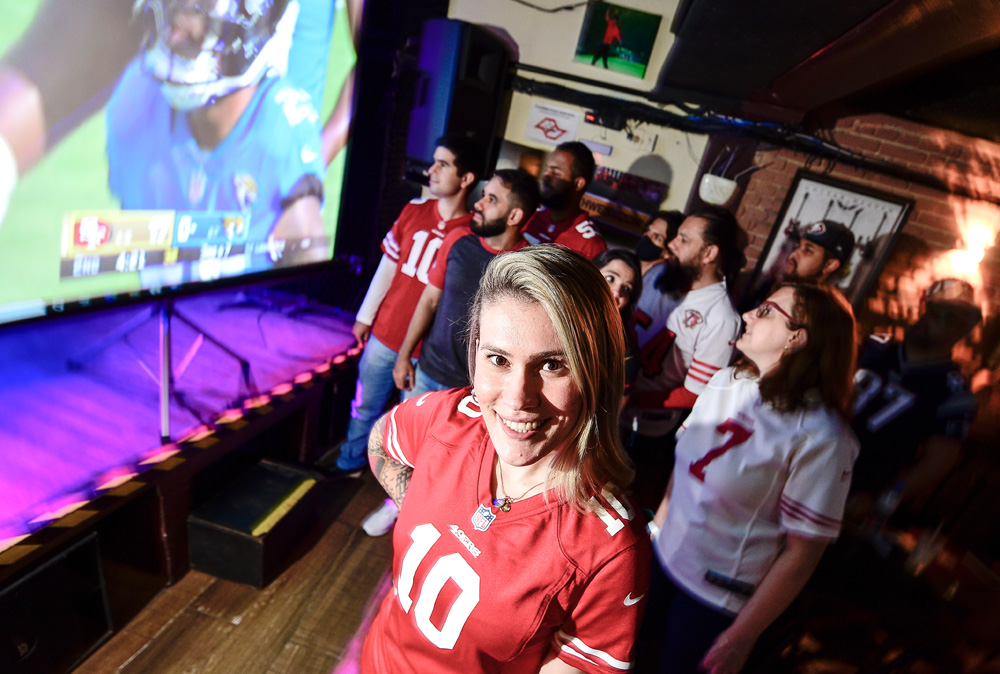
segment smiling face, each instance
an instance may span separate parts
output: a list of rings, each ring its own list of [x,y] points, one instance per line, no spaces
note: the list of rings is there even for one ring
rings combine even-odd
[[[621,312],[629,303],[633,292],[635,281],[635,274],[632,268],[623,260],[613,259],[603,266],[600,271],[608,283],[617,308]]]
[[[572,376],[565,351],[551,320],[541,304],[506,295],[483,305],[475,360],[474,389],[491,439],[500,459],[509,466],[546,468],[557,452],[570,446],[581,415],[583,399]]]
[[[743,313],[743,319],[746,324],[745,330],[736,343],[736,348],[756,366],[762,376],[777,365],[786,350],[800,345],[800,341],[804,338],[804,329],[789,327],[790,320],[781,312],[794,317],[795,294],[790,287],[782,287],[756,309]]]
[[[199,9],[196,3],[192,0],[185,0],[184,2],[174,3],[168,13],[170,28],[168,43],[173,52],[185,58],[192,59],[197,57],[208,33],[208,18],[205,12]]]

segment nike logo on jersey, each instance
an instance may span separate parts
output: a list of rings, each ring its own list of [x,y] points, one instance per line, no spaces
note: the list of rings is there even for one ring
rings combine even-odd
[[[416,403],[415,403],[417,407],[422,406],[425,402],[430,393],[425,393],[417,399]]]
[[[644,596],[644,594],[634,598],[633,599],[630,592],[623,601],[625,606],[630,606],[634,605],[640,601]]]

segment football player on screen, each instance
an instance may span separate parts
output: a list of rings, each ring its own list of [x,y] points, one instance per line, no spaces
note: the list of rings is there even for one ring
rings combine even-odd
[[[228,0],[207,6],[197,0],[145,0],[135,8],[151,19],[152,25],[143,48],[119,81],[106,109],[109,186],[124,208],[241,212],[249,217],[249,237],[244,255],[228,256],[218,262],[224,275],[267,267],[279,262],[323,260],[329,255],[321,212],[323,165],[320,118],[308,93],[283,79],[299,7],[298,0]]]
[[[19,178],[32,169],[49,150],[103,106],[120,76],[139,48],[149,23],[134,19],[135,15],[155,16],[154,4],[165,10],[179,5],[175,2],[148,2],[144,0],[89,0],[85,4],[70,0],[41,0],[30,26],[0,60],[0,219]],[[326,58],[331,46],[336,0],[297,0],[300,5],[290,52],[287,77],[310,93],[313,103],[318,106],[323,99],[326,76]],[[327,165],[345,145],[348,133],[353,85],[349,74],[323,129],[323,155]],[[253,22],[256,15],[280,16],[287,0],[231,2],[229,9],[210,12],[216,17],[231,11],[232,6],[240,7],[246,21]],[[349,0],[345,5],[356,47],[362,0]],[[195,9],[208,3],[187,3]]]

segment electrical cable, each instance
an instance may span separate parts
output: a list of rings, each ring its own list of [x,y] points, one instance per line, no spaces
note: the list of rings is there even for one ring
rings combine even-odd
[[[673,102],[667,104],[683,110],[683,115],[644,103],[622,100],[609,96],[583,92],[550,82],[542,82],[515,75],[511,87],[514,91],[568,103],[595,111],[599,118],[617,116],[627,122],[646,123],[697,134],[748,138],[757,142],[806,154],[818,160],[824,159],[849,165],[859,169],[876,171],[903,181],[915,183],[950,194],[1000,205],[1000,195],[987,195],[975,193],[966,186],[950,184],[937,176],[885,160],[872,157],[841,147],[830,135],[829,139],[807,133],[801,129],[773,122],[753,121],[712,112],[702,108],[691,110],[689,106]]]
[[[568,5],[564,5],[553,8],[547,8],[539,6],[525,0],[511,0],[516,3],[545,13],[554,13],[562,11],[571,11],[583,6],[591,4],[591,0],[586,0]]]

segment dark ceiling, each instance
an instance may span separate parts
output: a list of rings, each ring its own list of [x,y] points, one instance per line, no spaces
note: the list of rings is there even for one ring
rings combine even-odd
[[[896,115],[1000,142],[1000,3],[995,0],[771,0],[755,3],[744,0],[681,0],[671,28],[676,38],[651,96],[655,101],[700,103],[718,112],[756,120],[800,124],[832,107],[847,105]]]

